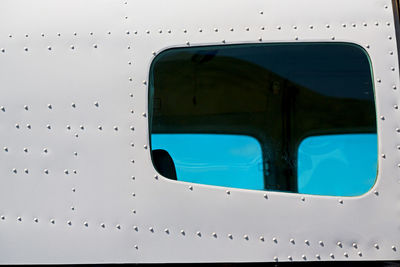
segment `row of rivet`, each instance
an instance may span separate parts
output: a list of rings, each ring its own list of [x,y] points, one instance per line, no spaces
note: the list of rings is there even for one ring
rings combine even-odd
[[[118,131],[120,128],[118,126],[114,126],[111,128],[115,131]],[[49,124],[48,124],[44,127],[50,130],[53,127]],[[19,123],[15,124],[15,128],[20,129],[21,127]],[[26,127],[28,129],[32,129],[32,125],[31,124],[27,124]],[[81,125],[78,128],[81,130],[85,130],[85,126]],[[97,128],[98,130],[102,130],[104,129],[103,126],[99,125]],[[73,128],[69,125],[67,125],[66,128],[67,130],[71,130]],[[135,130],[134,126],[130,126],[129,128],[132,132],[133,131]]]
[[[9,152],[11,150],[7,147],[3,147],[3,149],[5,152]],[[44,153],[48,153],[49,152],[48,148],[44,148],[43,151]],[[29,149],[28,151],[28,148],[23,148],[23,151],[26,153],[28,153]],[[78,156],[78,153],[76,152],[72,153],[75,155],[73,156]]]
[[[52,110],[54,106],[52,104],[48,104],[47,107],[48,109]],[[24,105],[23,108],[24,110],[28,111],[30,110],[28,105]],[[4,112],[6,111],[6,108],[4,106],[0,106],[0,110]],[[78,107],[77,106],[75,102],[71,103],[71,107],[74,108]],[[94,104],[94,106],[99,107],[99,102],[95,101]]]
[[[17,174],[18,172],[17,168],[13,168],[11,171],[12,173]],[[70,171],[66,169],[62,172],[66,175],[70,174]],[[50,173],[49,169],[45,169],[44,168],[43,173],[48,174]],[[27,174],[29,174],[29,169],[24,168],[26,169],[22,170]],[[76,170],[72,170],[72,171],[73,174],[77,174],[77,171]]]

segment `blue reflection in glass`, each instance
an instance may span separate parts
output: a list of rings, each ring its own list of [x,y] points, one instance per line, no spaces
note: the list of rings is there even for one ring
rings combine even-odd
[[[174,161],[177,173],[178,180],[196,183],[246,189],[263,190],[264,188],[262,158],[262,150],[259,142],[254,137],[239,135],[205,134],[151,134],[152,149],[164,149],[170,154]]]
[[[319,195],[348,196],[357,196],[366,193],[375,183],[377,172],[377,134],[344,134],[342,135],[334,135],[314,136],[304,139],[300,145],[298,151],[298,187],[299,193]]]

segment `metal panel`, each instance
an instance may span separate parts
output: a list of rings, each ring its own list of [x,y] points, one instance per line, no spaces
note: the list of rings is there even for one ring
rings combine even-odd
[[[399,82],[396,39],[392,6],[389,0],[297,0],[214,1],[210,0],[150,0],[146,1],[76,0],[3,0],[0,15],[0,161],[0,263],[205,262],[359,260],[400,259],[400,212],[399,147],[398,92]],[[353,42],[364,47],[371,57],[375,83],[379,139],[379,168],[377,182],[371,191],[360,197],[330,197],[230,189],[172,181],[157,175],[150,161],[147,113],[147,82],[150,64],[156,54],[167,48],[193,45],[301,41]]]

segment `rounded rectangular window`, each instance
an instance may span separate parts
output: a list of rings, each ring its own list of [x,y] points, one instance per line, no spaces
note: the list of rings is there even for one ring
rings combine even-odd
[[[159,54],[151,64],[149,91],[149,123],[152,159],[155,169],[166,178],[189,182],[246,189],[269,190],[310,194],[351,196],[360,195],[368,191],[375,182],[377,170],[377,141],[376,118],[371,64],[367,53],[359,46],[347,43],[275,43],[271,44],[250,44],[177,48],[169,49]]]

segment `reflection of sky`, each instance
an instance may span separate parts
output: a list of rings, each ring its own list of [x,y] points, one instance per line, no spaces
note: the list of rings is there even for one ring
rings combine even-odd
[[[259,143],[254,137],[235,135],[200,134],[152,134],[152,149],[163,149],[169,152],[174,161],[177,172],[178,180],[203,184],[249,189],[264,190],[262,167],[262,151]],[[308,137],[300,144],[298,152],[298,183],[299,193],[319,195],[350,196],[356,196],[365,193],[374,185],[377,172],[377,134],[345,134],[343,135],[331,135]]]
[[[345,135],[335,135],[317,136],[306,138],[300,145],[298,153],[298,187],[300,193],[324,195],[349,196],[356,196],[365,193],[374,185],[377,173],[377,134],[347,134]]]
[[[233,135],[201,134],[152,134],[152,149],[163,149],[169,152],[174,161],[176,167],[178,180],[197,183],[239,188],[264,190],[264,185],[262,167],[262,153],[260,144],[255,138],[247,136]]]

